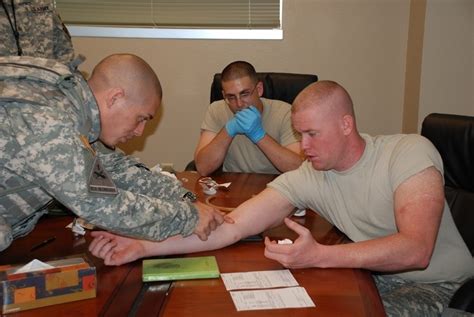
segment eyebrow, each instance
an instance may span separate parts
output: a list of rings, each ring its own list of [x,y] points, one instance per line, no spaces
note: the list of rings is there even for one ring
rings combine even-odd
[[[142,116],[141,116],[143,120],[149,121],[153,119],[155,117],[151,114],[147,114]]]

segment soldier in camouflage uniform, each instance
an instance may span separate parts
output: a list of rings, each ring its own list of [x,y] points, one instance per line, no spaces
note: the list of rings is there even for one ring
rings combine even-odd
[[[55,9],[52,1],[44,0],[2,0],[2,8],[0,8],[0,56],[30,56],[56,59],[64,63],[69,62],[73,59],[74,53],[71,38],[61,19]]]
[[[152,119],[161,102],[161,87],[158,79],[148,64],[134,55],[120,54],[107,57],[96,66],[88,84],[78,72],[54,60],[29,57],[0,57],[0,198],[0,250],[5,249],[14,238],[22,236],[32,230],[39,217],[45,213],[45,207],[53,197],[79,216],[96,225],[121,234],[153,240],[161,240],[173,235],[181,234],[185,236],[196,233],[202,240],[224,220],[218,211],[204,204],[184,199],[190,195],[178,181],[168,176],[151,172],[136,160],[112,149],[117,144],[142,134],[146,122]]]

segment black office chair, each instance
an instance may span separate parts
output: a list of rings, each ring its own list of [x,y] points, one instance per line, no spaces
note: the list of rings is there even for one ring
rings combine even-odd
[[[283,73],[263,72],[261,73],[257,73],[259,80],[262,81],[264,89],[263,96],[264,98],[280,100],[284,101],[290,104],[292,104],[294,100],[301,90],[310,84],[317,81],[318,79],[317,75],[305,74]],[[212,102],[223,99],[221,81],[221,74],[215,74],[211,85],[210,102]]]
[[[443,160],[445,184],[445,195],[456,225],[467,246],[474,257],[474,117],[448,114],[433,113],[427,116],[422,123],[422,127],[421,134],[430,140],[438,150]],[[469,312],[474,313],[474,277],[463,284],[461,288],[455,293],[450,303],[449,307]]]
[[[263,96],[264,98],[280,100],[292,104],[297,95],[307,86],[312,83],[317,81],[318,79],[317,75],[309,74],[279,73],[271,72],[256,73],[260,81],[262,81],[264,89]],[[211,103],[215,101],[223,99],[221,81],[221,74],[215,74],[211,85],[210,98]],[[196,169],[194,161],[190,161],[185,168],[186,171],[195,171]]]

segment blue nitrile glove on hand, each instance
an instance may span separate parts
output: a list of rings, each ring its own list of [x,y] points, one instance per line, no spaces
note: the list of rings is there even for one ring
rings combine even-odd
[[[250,106],[250,107],[238,112],[235,116],[238,126],[240,126],[247,137],[254,143],[259,142],[266,134],[262,126],[261,117],[260,113],[254,106]]]
[[[235,116],[227,122],[225,126],[225,128],[229,136],[233,137],[237,134],[239,134],[243,133],[243,132],[240,126],[238,125],[236,116]]]

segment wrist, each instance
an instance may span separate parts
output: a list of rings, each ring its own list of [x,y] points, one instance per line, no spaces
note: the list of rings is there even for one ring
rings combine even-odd
[[[143,258],[155,255],[158,253],[155,250],[160,244],[153,241],[143,240],[139,240],[139,242],[141,246],[138,250],[139,253],[137,258]]]
[[[254,144],[258,143],[260,140],[264,138],[266,134],[264,130],[262,129],[260,129],[249,136],[249,137]]]
[[[227,122],[225,126],[225,129],[227,133],[230,137],[234,137],[237,133],[234,121],[231,120]]]

